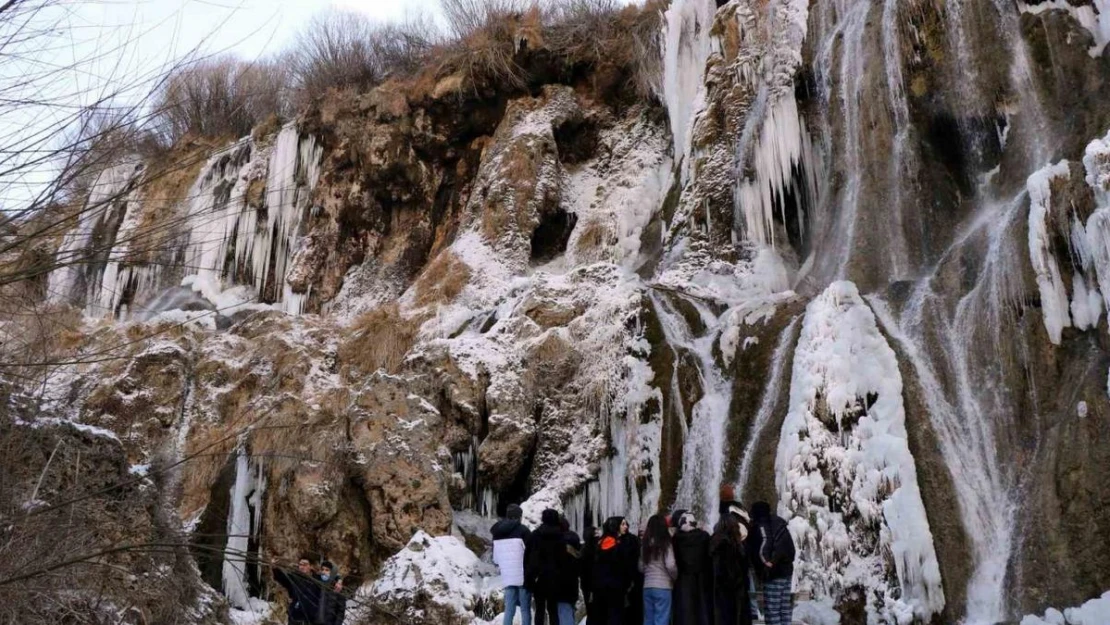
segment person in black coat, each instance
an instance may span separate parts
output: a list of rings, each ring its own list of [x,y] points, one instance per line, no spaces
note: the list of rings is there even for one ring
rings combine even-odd
[[[793,610],[792,581],[796,551],[787,521],[771,512],[770,504],[763,502],[756,502],[752,507],[752,516],[754,524],[753,541],[757,548],[748,550],[757,554],[752,563],[761,571],[764,593],[764,615],[768,625],[787,625],[791,623]]]
[[[749,589],[749,565],[740,522],[734,514],[723,514],[718,522],[710,542],[710,551],[712,564],[713,594],[713,612],[715,625],[751,625],[753,619]]]
[[[338,575],[338,571],[331,562],[325,561],[321,563],[320,573],[317,577],[320,587],[320,597],[316,620],[314,622],[318,625],[342,625],[345,617],[347,599],[343,593],[343,580]]]
[[[625,625],[625,611],[634,580],[638,570],[638,552],[634,543],[628,536],[628,522],[622,517],[612,517],[604,523],[602,536],[593,554],[590,564],[590,591],[595,613],[591,618],[590,625]]]
[[[274,580],[286,590],[290,599],[288,610],[288,625],[313,625],[318,613],[321,591],[320,583],[312,576],[312,562],[307,558],[301,558],[298,562],[297,570],[293,572],[287,572],[277,567],[272,568]]]
[[[526,573],[526,585],[532,589],[536,598],[536,622],[542,624],[546,612],[553,625],[574,625],[574,607],[578,600],[579,568],[578,556],[581,546],[577,536],[562,527],[558,511],[552,509],[543,510],[541,526],[531,534],[527,550]]]
[[[712,572],[710,556],[710,535],[698,527],[693,514],[679,509],[672,517],[672,526],[677,528],[673,543],[678,573],[673,593],[673,625],[707,625],[711,623],[712,590],[711,577]]]

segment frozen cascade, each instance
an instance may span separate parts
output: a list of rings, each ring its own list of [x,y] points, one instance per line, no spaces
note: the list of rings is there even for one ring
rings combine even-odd
[[[107,253],[117,268],[121,255],[111,250],[111,242],[115,240],[122,220],[127,220],[129,204],[135,201],[133,188],[142,172],[142,165],[132,161],[126,161],[118,165],[107,168],[98,175],[91,188],[89,196],[78,217],[76,225],[67,232],[55,256],[56,267],[49,275],[47,281],[47,300],[54,303],[73,301],[84,295],[88,301],[100,301],[101,277],[94,273],[96,263],[88,261]],[[111,237],[110,241],[94,241],[94,232],[105,228]],[[84,287],[87,293],[77,293],[76,288]],[[87,284],[80,284],[83,277]]]
[[[667,107],[674,144],[674,158],[677,163],[681,158],[684,181],[690,168],[689,157],[692,149],[690,136],[695,117],[705,107],[705,94],[704,75],[707,60],[712,50],[713,43],[710,32],[716,10],[715,0],[673,0],[664,15],[663,47],[664,62],[662,94]]]
[[[189,222],[191,238],[188,266],[196,269],[202,283],[220,285],[224,278],[252,284],[258,294],[266,294],[268,286],[274,285],[273,297],[282,303],[282,309],[295,314],[300,312],[305,294],[294,294],[285,280],[303,215],[308,208],[311,192],[318,179],[322,150],[311,136],[301,137],[293,125],[282,128],[270,149],[260,149],[248,138],[211,158],[208,166],[190,193]],[[248,204],[248,188],[264,171],[266,180],[264,221],[259,223],[259,211]]]
[[[1006,571],[1014,546],[1015,506],[1011,485],[1013,477],[999,464],[996,428],[1004,431],[1009,427],[1006,388],[994,379],[995,371],[972,363],[977,358],[996,363],[997,355],[991,347],[985,351],[976,346],[1003,344],[1002,329],[1006,326],[1021,278],[1021,249],[1014,244],[1023,221],[1026,193],[1005,202],[991,202],[973,228],[951,248],[956,250],[972,235],[986,228],[989,238],[983,266],[974,287],[961,298],[953,314],[944,311],[943,299],[933,289],[933,277],[921,280],[897,321],[884,301],[874,296],[869,300],[886,333],[896,341],[914,369],[946,463],[950,468],[964,525],[972,543],[974,568],[968,583],[967,624],[987,624],[1006,620]],[[940,372],[951,372],[952,384],[947,390],[941,382]],[[931,329],[925,321],[927,315],[940,326]],[[981,332],[990,336],[975,340]]]
[[[756,451],[777,404],[785,370],[785,362],[794,344],[795,332],[801,318],[795,317],[781,333],[772,357],[771,376],[764,390],[759,409],[752,423],[747,443],[741,457],[741,463],[736,482],[742,501],[748,501],[746,488],[751,478],[751,473]]]
[[[845,277],[855,242],[856,219],[863,175],[861,148],[862,115],[859,96],[866,76],[865,67],[867,56],[864,49],[867,18],[872,6],[870,0],[838,0],[821,4],[817,21],[822,35],[818,43],[818,54],[815,65],[821,97],[828,109],[834,97],[842,110],[843,137],[836,157],[843,162],[846,179],[839,198],[828,197],[825,201],[838,203],[838,222],[832,230],[833,240],[829,241],[830,267],[836,267],[832,274],[838,278]],[[834,74],[839,77],[839,92],[833,95],[831,85]],[[839,49],[839,60],[834,54]]]
[[[247,562],[252,558],[251,551],[256,549],[261,526],[261,514],[265,484],[265,479],[262,464],[252,462],[244,448],[240,447],[236,460],[235,482],[231,490],[227,534],[227,542],[224,553],[222,577],[224,593],[232,607],[246,609],[250,607],[251,585]]]
[[[167,275],[180,275],[179,269],[192,273],[181,283],[211,302],[230,302],[237,306],[260,296],[278,302],[283,311],[299,315],[310,293],[296,293],[285,279],[297,246],[302,221],[319,174],[322,149],[312,136],[300,136],[292,124],[282,129],[271,145],[258,144],[250,136],[212,154],[191,187],[182,210],[186,241],[182,263],[169,266],[164,262],[135,262],[132,256],[152,250],[135,249],[133,243],[148,234],[144,229],[138,180],[144,168],[131,160],[104,170],[98,177],[76,225],[66,235],[56,255],[59,266],[48,277],[49,301],[83,301],[88,316],[127,316],[140,312],[150,316],[145,303],[169,285],[161,284]],[[219,296],[231,284],[250,284],[257,295],[252,298]],[[261,188],[265,179],[263,210],[251,203],[252,190]]]
[[[698,516],[712,524],[717,521],[717,504],[724,462],[725,432],[732,400],[732,385],[719,368],[713,353],[713,347],[720,330],[720,321],[701,300],[690,298],[686,300],[695,308],[707,329],[701,337],[694,336],[682,315],[666,298],[651,290],[649,294],[671,348],[689,353],[696,359],[703,396],[692,408],[690,430],[685,433],[681,476],[677,489],[676,506],[694,511]]]
[[[836,282],[808,305],[794,357],[788,413],[783,423],[776,461],[776,486],[782,496],[779,507],[800,547],[796,573],[800,587],[812,589],[818,596],[832,596],[856,585],[866,590],[868,623],[908,623],[916,619],[927,622],[944,609],[945,601],[931,532],[918,485],[914,459],[909,450],[902,396],[902,382],[895,355],[876,325],[875,317],[851,282]],[[881,527],[876,545],[874,526]]]
[[[1051,341],[1056,345],[1060,344],[1063,329],[1071,326],[1068,297],[1060,269],[1052,252],[1046,220],[1051,204],[1051,185],[1054,180],[1068,178],[1070,166],[1066,160],[1057,164],[1040,170],[1029,177],[1027,185],[1030,201],[1030,208],[1028,220],[1028,235],[1029,253],[1041,298],[1044,322]]]

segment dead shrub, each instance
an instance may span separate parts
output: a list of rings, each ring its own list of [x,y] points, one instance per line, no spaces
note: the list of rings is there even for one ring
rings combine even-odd
[[[155,107],[160,132],[165,136],[167,144],[173,144],[186,133],[211,137],[237,138],[249,134],[255,126],[275,114],[284,116],[289,114],[288,75],[281,63],[274,61],[246,62],[230,56],[220,56],[183,67],[170,76],[159,94]]]
[[[523,88],[526,83],[526,72],[515,60],[521,44],[520,29],[526,20],[536,24],[540,23],[538,5],[528,0],[441,0],[441,6],[453,41],[441,47],[437,54],[441,73],[461,73],[471,87],[489,82],[501,82],[515,88]]]
[[[549,25],[546,37],[549,47],[572,64],[584,64],[592,67],[598,76],[614,83],[603,87],[609,90],[631,87],[640,97],[650,97],[658,91],[661,78],[661,15],[667,4],[661,0],[650,0],[642,6],[622,4],[616,0],[562,0],[551,5],[544,18]]]
[[[414,344],[420,327],[425,318],[420,316],[406,317],[402,315],[396,302],[369,311],[357,319],[354,325],[352,338],[342,345],[339,351],[339,359],[344,364],[365,373],[370,373],[380,370],[395,372],[400,369],[405,356]]]

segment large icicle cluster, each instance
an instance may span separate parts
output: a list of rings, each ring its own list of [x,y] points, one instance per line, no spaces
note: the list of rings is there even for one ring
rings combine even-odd
[[[664,14],[663,51],[664,66],[662,91],[669,115],[674,149],[673,153],[676,161],[682,160],[683,178],[688,174],[690,164],[692,129],[696,115],[704,108],[705,100],[704,74],[707,60],[713,49],[713,41],[710,32],[716,10],[715,0],[674,0]]]
[[[1061,219],[1051,219],[1052,210],[1065,210],[1066,202],[1053,203],[1053,185],[1067,183],[1071,174],[1070,162],[1064,161],[1045,167],[1031,175],[1027,182],[1030,204],[1028,223],[1029,253],[1040,293],[1045,327],[1053,344],[1061,344],[1063,328],[1074,327],[1082,331],[1098,326],[1103,310],[1110,310],[1110,182],[1110,134],[1103,138],[1094,140],[1087,146],[1083,160],[1085,179],[1094,200],[1094,210],[1084,221],[1075,211]],[[1062,261],[1052,252],[1051,221],[1070,223],[1066,236],[1071,257]],[[1071,283],[1072,293],[1070,299],[1061,264],[1065,260],[1074,267]]]
[[[282,310],[298,315],[309,293],[294,293],[285,279],[297,246],[301,222],[309,208],[310,195],[318,179],[322,151],[312,136],[301,136],[293,125],[285,126],[271,143],[247,137],[213,154],[202,169],[179,210],[183,228],[174,223],[155,225],[161,216],[146,215],[143,204],[142,167],[129,161],[107,169],[99,175],[75,227],[66,236],[55,257],[61,266],[49,275],[50,300],[58,302],[84,302],[86,315],[94,317],[139,315],[144,318],[161,311],[155,306],[159,293],[179,285],[169,283],[186,275],[181,285],[214,306],[231,302],[231,308],[260,297],[267,288]],[[168,266],[162,262],[140,262],[136,257],[148,253],[154,227],[180,230],[180,251],[169,255],[176,260]],[[222,297],[224,289],[243,284],[254,289],[250,296]]]
[[[908,446],[901,380],[896,356],[877,327],[875,317],[851,282],[836,282],[809,304],[795,353],[789,410],[782,427],[776,462],[776,482],[780,497],[780,512],[787,518],[799,549],[797,568],[801,588],[812,590],[818,596],[836,597],[853,588],[862,591],[870,623],[911,623],[915,618],[926,622],[944,609],[945,601],[932,537],[918,485],[915,463]]]
[[[801,50],[807,31],[808,3],[800,0],[779,0],[763,11],[770,11],[769,23],[765,28],[766,38],[746,40],[741,54],[751,59],[742,66],[741,78],[747,87],[758,94],[745,123],[745,129],[737,147],[737,180],[734,200],[744,239],[759,245],[774,245],[774,209],[785,210],[785,198],[789,193],[803,200],[803,206],[812,206],[817,184],[816,170],[811,142],[794,95],[794,77],[802,62]],[[756,29],[762,18],[746,6],[737,10],[741,33]],[[784,224],[787,218],[784,214],[780,216]],[[798,223],[805,224],[804,214]]]
[[[137,200],[134,188],[143,170],[142,165],[132,161],[126,161],[106,169],[97,176],[75,225],[65,236],[55,255],[57,266],[48,277],[47,301],[63,302],[84,297],[100,306],[104,289],[99,275],[90,271],[92,257],[107,252],[108,261],[104,276],[105,280],[118,274],[120,261],[130,243],[128,235],[135,229],[135,210],[127,210]],[[94,233],[111,236],[115,241],[116,231],[122,234],[124,251],[102,248],[108,241],[94,239]],[[84,293],[77,292],[82,278],[85,278]],[[107,291],[107,297],[112,297],[113,291]]]

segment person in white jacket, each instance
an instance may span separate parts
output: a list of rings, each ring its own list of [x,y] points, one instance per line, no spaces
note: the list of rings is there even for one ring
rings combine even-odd
[[[531,607],[531,593],[525,586],[525,574],[526,548],[531,533],[529,529],[521,523],[522,509],[514,504],[507,507],[505,518],[497,522],[491,529],[493,541],[493,561],[499,567],[504,587],[505,608],[503,625],[512,625],[517,608],[521,608],[523,625],[531,625],[532,620]]]

